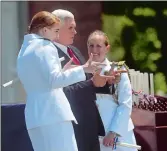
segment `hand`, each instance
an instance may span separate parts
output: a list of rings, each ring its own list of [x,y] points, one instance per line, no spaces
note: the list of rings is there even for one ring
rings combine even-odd
[[[119,73],[115,74],[114,75],[115,79],[108,79],[108,81],[107,81],[110,85],[113,84],[118,84],[120,82],[121,78],[121,74]]]
[[[101,62],[96,62],[92,61],[93,57],[93,54],[91,54],[88,60],[83,66],[84,71],[87,73],[94,73],[100,69],[103,69],[101,68],[107,64],[99,63]]]
[[[112,132],[109,132],[103,139],[103,145],[107,147],[109,146],[113,146],[115,137],[116,137],[116,134]]]
[[[106,84],[107,80],[107,78],[105,78],[101,76],[100,77],[101,70],[102,69],[99,70],[93,75],[92,80],[95,87],[102,87]]]
[[[67,71],[65,70],[70,69],[76,67],[78,66],[76,65],[72,65],[73,59],[72,57],[69,62],[67,62],[63,68],[62,72],[63,71]]]
[[[114,76],[110,76],[100,75],[101,71],[101,69],[99,70],[95,73],[94,72],[94,76],[92,78],[93,83],[95,87],[102,87],[106,84],[107,80],[111,79],[110,80],[115,79],[115,77]]]
[[[109,79],[107,82],[110,84],[118,84],[120,82],[121,78],[121,73],[125,73],[128,71],[126,70],[117,70],[115,71],[111,69],[108,74],[109,75],[111,75],[115,77],[115,79]]]

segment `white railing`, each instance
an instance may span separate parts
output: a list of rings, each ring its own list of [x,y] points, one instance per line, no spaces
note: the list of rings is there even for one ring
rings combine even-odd
[[[153,73],[147,73],[145,72],[143,73],[139,71],[135,71],[134,69],[129,69],[131,81],[132,89],[139,94],[145,95],[154,96],[154,86]],[[134,95],[132,96],[133,102],[134,102],[138,104],[139,99],[139,95]]]

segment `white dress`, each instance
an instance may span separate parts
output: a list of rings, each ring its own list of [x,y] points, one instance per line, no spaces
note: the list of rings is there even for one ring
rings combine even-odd
[[[129,92],[131,89],[130,83],[126,72],[121,75],[121,80],[118,86],[118,100],[119,104],[116,103],[113,98],[112,95],[108,94],[96,94],[97,98],[96,104],[97,104],[99,112],[101,116],[104,126],[106,134],[110,131],[116,132],[118,134],[122,136],[118,138],[118,141],[125,143],[127,143],[136,145],[136,142],[135,137],[133,131],[134,126],[130,117],[131,112],[132,108],[132,99],[131,92]],[[115,151],[137,151],[136,149],[132,148],[123,147],[117,146]],[[101,151],[110,151],[113,149],[110,147],[106,147],[101,143],[103,138],[101,136],[100,139],[100,143]],[[106,63],[109,65],[103,69],[101,74],[105,73],[103,72],[110,69],[111,68],[109,63],[108,59],[105,59],[104,63]]]

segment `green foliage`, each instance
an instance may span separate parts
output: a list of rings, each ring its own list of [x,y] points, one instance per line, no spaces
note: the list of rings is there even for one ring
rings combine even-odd
[[[161,47],[161,43],[157,37],[157,34],[155,29],[150,27],[148,27],[145,32],[137,32],[136,30],[136,39],[134,43],[131,48],[132,52],[132,55],[135,61],[140,67],[141,70],[145,70],[153,72],[156,72],[157,68],[157,65],[155,63],[161,56],[161,55],[160,51],[159,51]]]
[[[155,80],[155,88],[158,92],[158,89],[160,92],[160,90],[165,93],[167,93],[167,86],[165,82],[163,81],[165,81],[165,77],[163,73],[159,72],[157,73],[156,73],[154,77],[155,78],[154,82]]]
[[[102,14],[103,27],[103,31],[108,35],[111,45],[111,50],[108,55],[109,59],[114,61],[123,60],[129,61],[129,65],[131,69],[132,68],[138,69],[143,72],[153,72],[155,76],[154,80],[155,86],[155,92],[162,91],[167,94],[167,86],[165,76],[167,76],[163,72],[159,72],[160,68],[157,64],[157,60],[158,62],[162,57],[162,42],[159,38],[159,34],[156,27],[155,26],[156,23],[149,20],[146,20],[146,18],[153,18],[153,19],[157,16],[157,12],[155,9],[148,7],[133,7],[135,8],[131,8],[132,12],[127,14],[129,15],[124,15],[127,13],[121,15],[107,14]],[[167,16],[167,9],[160,10],[162,11],[160,12],[165,16]],[[127,7],[125,11],[130,12]],[[140,19],[140,23],[139,21],[138,19]]]
[[[147,17],[148,16],[152,16],[152,17],[156,15],[156,12],[151,8],[145,8],[139,7],[141,8],[135,8],[133,11],[133,15],[138,16],[143,16]]]
[[[167,16],[167,9],[164,9],[163,11],[163,15],[166,16]]]
[[[112,52],[108,54],[109,59],[116,61],[121,60],[122,60],[125,54],[125,51],[123,45],[121,43],[121,34],[124,27],[125,26],[133,26],[134,23],[130,19],[125,16],[119,16],[107,15],[103,14],[102,16],[103,24],[103,28],[104,32],[106,32],[110,41],[111,48],[110,52]]]

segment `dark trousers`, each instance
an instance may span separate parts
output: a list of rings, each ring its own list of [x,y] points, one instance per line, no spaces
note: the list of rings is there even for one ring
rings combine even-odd
[[[90,125],[86,124],[88,125],[82,124],[77,124],[73,123],[74,130],[77,143],[78,149],[78,151],[100,151],[100,148],[99,141],[97,133],[96,128],[93,128],[92,126],[94,125],[93,123],[91,127],[91,123]]]

